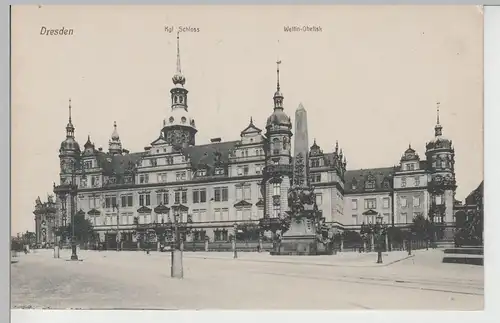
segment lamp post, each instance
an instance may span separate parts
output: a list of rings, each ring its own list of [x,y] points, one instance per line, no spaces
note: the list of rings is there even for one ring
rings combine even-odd
[[[119,229],[120,229],[119,225],[120,221],[119,206],[118,202],[112,206],[113,211],[116,210],[117,212],[117,226],[116,228],[117,232],[116,237],[116,241],[117,245],[116,246],[116,250],[117,252],[120,251],[120,245],[121,237]]]
[[[232,241],[233,247],[233,258],[236,259],[238,258],[236,244],[237,227],[237,223],[234,223],[233,226],[233,243]]]
[[[182,251],[180,245],[180,234],[178,226],[178,219],[180,210],[180,206],[174,205],[172,207],[174,218],[174,247],[171,253],[171,278],[178,278],[182,279],[183,277]]]
[[[76,162],[74,159],[71,164],[71,183],[70,187],[71,187],[70,191],[71,201],[71,218],[72,232],[71,243],[72,253],[70,259],[74,261],[78,261],[77,248],[75,232],[75,221],[76,203],[76,199],[78,191],[78,187],[75,182],[77,168],[76,170]],[[82,167],[82,174],[81,179],[86,179],[86,175]]]
[[[382,242],[383,236],[387,234],[387,229],[382,223],[382,216],[378,215],[376,219],[376,223],[374,228],[374,232],[376,236],[376,240],[377,258],[377,263],[383,263],[382,254]]]

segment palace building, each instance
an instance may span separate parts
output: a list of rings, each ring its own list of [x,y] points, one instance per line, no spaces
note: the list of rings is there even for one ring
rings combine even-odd
[[[178,38],[177,41],[177,68],[172,80],[170,108],[157,137],[140,152],[130,152],[123,148],[116,122],[109,142],[108,150],[97,149],[89,136],[82,149],[75,139],[75,129],[71,115],[71,100],[69,106],[69,121],[66,127],[66,137],[59,148],[60,170],[59,184],[54,186],[56,217],[55,226],[65,225],[71,221],[72,212],[86,215],[102,238],[118,233],[131,240],[135,217],[141,225],[173,222],[176,213],[180,222],[189,224],[193,232],[186,239],[200,240],[209,237],[210,241],[226,241],[234,223],[257,223],[263,217],[280,218],[287,210],[287,194],[291,184],[292,170],[292,120],[284,110],[284,97],[280,87],[279,73],[280,61],[277,66],[277,88],[274,94],[274,107],[262,131],[250,116],[248,125],[243,125],[239,137],[232,141],[222,141],[219,137],[206,144],[196,145],[197,126],[194,112],[189,110],[189,99],[186,80],[181,70]],[[438,117],[433,138],[426,145],[425,160],[410,146],[404,152],[397,166],[370,169],[348,170],[346,158],[337,143],[331,152],[324,152],[314,139],[309,155],[310,179],[317,195],[317,203],[327,224],[341,228],[359,229],[362,223],[375,222],[375,217],[381,215],[386,223],[404,225],[411,222],[414,216],[421,214],[436,222],[453,223],[453,207],[455,187],[454,152],[452,141],[443,137],[438,105]],[[301,103],[295,112],[308,115]]]

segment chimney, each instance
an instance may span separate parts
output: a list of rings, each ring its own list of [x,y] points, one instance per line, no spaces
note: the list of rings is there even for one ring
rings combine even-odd
[[[220,143],[221,142],[221,138],[219,137],[215,138],[213,138],[209,140],[213,143]]]
[[[129,150],[125,149],[122,150],[124,155],[128,155],[129,154]]]
[[[98,151],[102,152],[104,150],[102,149],[104,148],[100,147],[99,146]]]

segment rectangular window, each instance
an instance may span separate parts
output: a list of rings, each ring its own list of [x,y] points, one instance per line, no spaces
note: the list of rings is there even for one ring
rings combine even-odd
[[[176,181],[184,181],[186,178],[186,172],[177,172],[176,175]]]
[[[400,223],[408,223],[407,214],[408,213],[401,213],[400,216]]]
[[[193,190],[193,198],[192,196],[193,203],[199,203],[199,190]]]
[[[407,207],[407,201],[406,197],[401,197],[400,200],[401,205],[403,208]]]
[[[323,205],[322,204],[322,194],[320,193],[316,193],[316,204],[319,206]]]
[[[247,221],[250,220],[251,220],[252,214],[251,208],[244,208],[243,211],[243,220]]]
[[[236,200],[238,201],[242,200],[243,196],[243,190],[241,186],[237,186],[239,187],[236,187]]]
[[[220,202],[221,200],[221,188],[214,188],[214,199],[216,202]]]
[[[418,197],[413,197],[413,206],[418,207],[420,207],[420,198]]]
[[[111,208],[112,204],[111,203],[111,197],[105,197],[105,208]]]
[[[243,174],[244,176],[248,176],[249,172],[249,167],[250,166],[247,165],[243,166]]]
[[[91,179],[91,183],[92,187],[100,186],[99,185],[99,176],[92,176]]]
[[[229,209],[227,208],[223,208],[222,211],[222,220],[225,221],[229,221]]]
[[[182,198],[182,202],[183,204],[187,204],[187,191],[182,191],[182,196],[181,194]]]
[[[163,203],[165,205],[169,204],[169,193],[167,192],[159,192],[161,193],[157,193],[157,202],[158,204]]]
[[[216,208],[215,210],[214,208],[214,221],[218,222],[222,220],[222,213],[220,208]]]
[[[273,183],[273,196],[276,196],[280,195],[280,183]]]
[[[241,199],[249,201],[251,200],[251,187],[250,185],[246,185],[244,186],[243,187],[243,198]]]
[[[180,204],[180,192],[176,191],[178,192],[175,192],[175,204]]]
[[[215,187],[214,190],[214,201],[219,202],[224,201],[228,201],[228,187]]]
[[[141,174],[139,177],[139,183],[142,184],[147,184],[149,181],[149,174]]]
[[[150,194],[147,194],[145,195],[146,199],[146,204],[144,205],[149,206],[151,205]]]
[[[404,176],[401,180],[401,187],[404,188],[405,188],[407,183],[406,184],[406,179]]]
[[[321,182],[321,174],[319,173],[315,173],[317,174],[311,174],[310,178],[311,182],[312,183],[316,183]]]
[[[158,182],[161,183],[167,182],[167,174],[165,173],[160,173],[156,176],[158,177]]]
[[[243,168],[240,166],[238,166],[237,169],[237,174],[238,176],[242,176],[243,174]]]
[[[383,208],[387,209],[388,208],[390,207],[390,199],[388,198],[383,198]]]
[[[421,185],[420,182],[420,177],[416,176],[418,177],[415,177],[415,186],[420,186]]]
[[[358,206],[358,202],[357,204],[358,201],[354,199],[354,200],[351,201],[352,209],[353,210],[357,210]]]
[[[388,213],[384,213],[383,216],[383,223],[388,224],[391,222],[390,219],[390,214]]]
[[[366,199],[365,202],[365,209],[376,209],[376,199]]]
[[[132,207],[133,205],[133,196],[131,195],[122,195],[121,198],[121,207]]]
[[[262,166],[260,165],[255,165],[255,170],[256,174],[261,174],[262,170]]]
[[[280,213],[281,210],[280,205],[273,205],[273,217],[275,218],[279,217]]]
[[[237,209],[236,212],[236,220],[238,221],[242,221],[243,219],[243,209]]]
[[[441,195],[437,195],[436,197],[435,195],[435,201],[436,205],[442,205],[443,203],[443,201],[441,200],[443,200]]]
[[[206,203],[206,189],[200,189],[200,203]]]
[[[264,212],[263,208],[258,208],[257,212],[257,216],[259,220],[260,219],[264,217]]]
[[[359,224],[358,223],[358,218],[357,214],[353,214],[352,217],[352,223],[355,225]]]
[[[258,186],[257,185],[258,190],[257,188],[258,194],[258,199],[263,199],[262,190],[261,184],[257,184]]]

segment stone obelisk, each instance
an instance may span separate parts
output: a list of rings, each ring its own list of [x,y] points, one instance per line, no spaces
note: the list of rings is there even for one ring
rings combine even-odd
[[[294,148],[293,155],[294,153],[293,176],[293,181],[292,186],[305,187],[309,187],[308,156],[309,149],[307,119],[307,112],[301,102],[295,113],[295,125]]]
[[[309,150],[307,120],[307,112],[301,103],[295,113],[295,120],[293,174],[293,179],[292,186],[288,193],[288,201],[289,211],[287,212],[290,217],[290,228],[283,234],[277,254],[282,255],[318,255],[318,242],[316,230],[316,222],[318,221],[320,213],[317,208],[315,195],[309,181],[309,170],[308,159]]]

